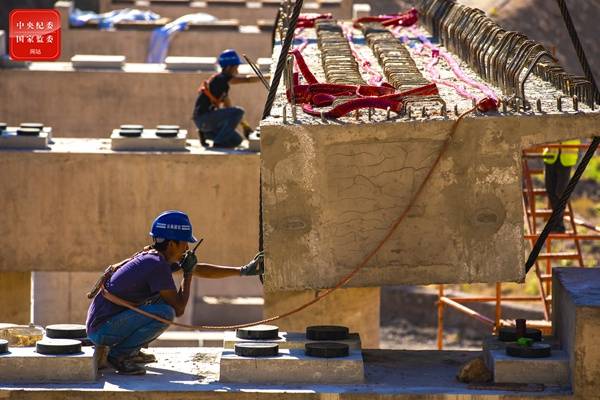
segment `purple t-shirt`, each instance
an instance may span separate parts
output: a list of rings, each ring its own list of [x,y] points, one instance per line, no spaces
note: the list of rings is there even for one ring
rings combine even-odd
[[[163,290],[176,290],[176,286],[171,274],[178,268],[177,264],[171,265],[159,253],[146,253],[136,257],[121,267],[109,280],[105,286],[109,292],[125,300],[135,303],[143,302]],[[100,325],[115,315],[127,309],[106,300],[100,292],[93,300],[88,310],[86,326],[88,335],[98,329]]]

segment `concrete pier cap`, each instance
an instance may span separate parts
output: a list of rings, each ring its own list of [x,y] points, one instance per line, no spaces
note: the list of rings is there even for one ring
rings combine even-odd
[[[323,289],[333,287],[362,261],[380,242],[408,204],[432,166],[457,117],[455,113],[411,117],[394,113],[390,118],[381,110],[329,120],[308,116],[298,107],[295,121],[281,86],[270,116],[261,122],[261,150],[263,222],[266,256],[265,290]],[[521,163],[522,150],[532,145],[593,136],[597,131],[600,113],[584,106],[576,110],[555,110],[556,98],[562,94],[536,76],[531,76],[525,86],[530,102],[541,97],[545,112],[504,110],[486,114],[472,113],[461,121],[445,153],[403,222],[371,260],[346,286],[361,287],[402,284],[477,283],[524,280],[524,256]],[[461,113],[471,108],[471,101],[458,96],[453,90],[439,85],[440,95],[450,111],[456,105]],[[315,43],[304,49],[304,59],[320,81],[324,82],[320,51]],[[425,78],[429,79],[424,60],[414,60]],[[465,66],[469,78],[485,83]],[[446,65],[439,65],[442,74],[453,74]],[[501,98],[502,90],[486,83]],[[278,58],[279,48],[275,48],[274,61]],[[365,46],[356,41],[359,52]],[[372,54],[367,47],[362,54]],[[283,107],[287,107],[285,123]]]

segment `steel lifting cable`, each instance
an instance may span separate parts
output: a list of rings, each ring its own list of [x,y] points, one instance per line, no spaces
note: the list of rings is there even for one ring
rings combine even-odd
[[[536,241],[529,255],[525,265],[525,274],[529,271],[536,261],[541,249],[552,229],[558,221],[559,216],[564,210],[572,193],[600,143],[600,136],[594,136],[592,142],[584,155],[575,172],[568,184],[559,201],[558,207],[554,208],[552,213],[540,235]],[[600,94],[590,68],[584,51],[564,0],[557,0],[562,15],[582,67],[587,78],[591,83],[594,92],[592,101],[596,101],[600,98]]]
[[[323,291],[310,301],[303,304],[289,311],[279,315],[253,322],[241,324],[221,326],[191,325],[179,323],[165,319],[154,314],[144,311],[124,300],[111,294],[103,287],[102,294],[108,300],[114,303],[166,324],[191,329],[214,330],[227,330],[252,326],[272,322],[290,316],[303,310],[316,303],[336,290],[340,288],[350,281],[359,271],[363,269],[388,241],[390,239],[411,209],[422,192],[442,158],[445,154],[451,141],[454,137],[461,121],[469,114],[479,108],[479,109],[485,112],[489,103],[484,99],[477,106],[470,109],[461,114],[453,123],[449,134],[444,141],[439,152],[427,174],[411,198],[405,209],[389,228],[386,234],[379,242],[350,273],[346,275],[333,287]]]
[[[293,40],[298,19],[303,4],[303,0],[296,0],[289,23],[287,28],[286,35],[281,47],[277,65],[273,77],[265,106],[262,117],[262,119],[267,118],[270,114],[275,98],[281,78],[285,66],[288,53]]]

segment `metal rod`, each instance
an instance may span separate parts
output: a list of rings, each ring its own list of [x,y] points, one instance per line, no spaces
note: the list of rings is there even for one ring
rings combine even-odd
[[[242,54],[243,57],[250,66],[254,72],[258,77],[268,91],[270,90],[270,86],[268,82],[262,73],[259,68],[246,54]]]

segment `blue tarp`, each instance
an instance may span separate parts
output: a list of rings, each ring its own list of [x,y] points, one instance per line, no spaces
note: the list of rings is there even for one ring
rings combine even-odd
[[[152,12],[126,8],[127,9],[116,10],[100,14],[89,11],[85,11],[77,9],[72,10],[69,16],[69,22],[71,26],[82,26],[91,21],[98,21],[98,25],[100,29],[111,29],[115,23],[122,21],[152,21],[160,19],[160,15]]]
[[[185,29],[189,23],[198,22],[212,22],[217,20],[214,16],[203,13],[185,15],[160,28],[155,29],[152,34],[150,42],[147,60],[148,63],[163,63],[168,53],[169,44],[174,34]]]

